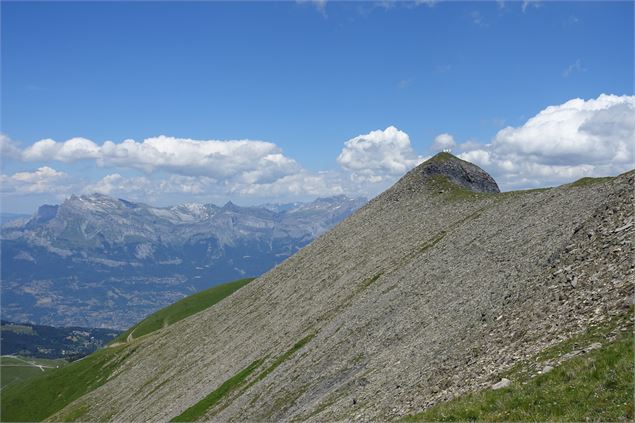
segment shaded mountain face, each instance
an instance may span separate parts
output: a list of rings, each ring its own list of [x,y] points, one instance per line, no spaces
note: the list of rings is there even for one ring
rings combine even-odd
[[[474,164],[462,160],[446,152],[442,152],[408,172],[394,186],[387,190],[384,196],[393,200],[404,199],[411,195],[419,196],[423,192],[442,192],[446,189],[452,190],[457,188],[476,193],[499,193],[500,191],[496,182],[489,174]]]
[[[474,178],[444,173],[422,179],[431,163],[424,163],[387,191],[277,267],[206,310],[120,348],[126,359],[105,384],[80,398],[49,419],[57,422],[81,414],[81,420],[166,421],[195,409],[200,421],[386,421],[412,413],[440,401],[493,384],[511,366],[593,325],[598,325],[617,315],[629,313],[633,289],[633,171],[610,180],[566,185],[552,189],[502,193],[481,192],[495,187],[484,178],[474,186]],[[452,156],[450,169],[465,168]]]
[[[189,294],[214,284],[243,277],[260,275],[288,257],[361,206],[366,201],[342,196],[318,199],[310,203],[298,203],[276,211],[261,207],[240,207],[230,202],[221,207],[210,204],[185,204],[163,209],[98,194],[84,196],[74,196],[58,206],[44,205],[31,219],[4,226],[2,232],[2,302],[3,318],[16,321],[27,321],[60,326],[78,325],[92,327],[126,328],[152,312]]]
[[[492,193],[496,193],[500,192],[497,184],[493,178],[486,172],[474,164],[461,160],[448,153],[440,153],[423,165],[415,169],[414,174],[419,175],[423,181],[436,177],[444,177],[454,184],[458,186],[474,192]]]

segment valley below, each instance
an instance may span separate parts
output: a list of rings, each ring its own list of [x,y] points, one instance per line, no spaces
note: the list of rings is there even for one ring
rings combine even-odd
[[[97,194],[85,196],[72,197],[59,206],[42,206],[34,216],[7,223],[3,226],[1,243],[2,313],[5,320],[56,326],[77,326],[118,329],[126,329],[157,310],[186,296],[218,284],[244,277],[258,276],[280,263],[365,203],[365,199],[351,199],[343,196],[319,199],[311,203],[241,207],[229,203],[222,207],[209,204],[188,204],[165,208],[157,208]]]

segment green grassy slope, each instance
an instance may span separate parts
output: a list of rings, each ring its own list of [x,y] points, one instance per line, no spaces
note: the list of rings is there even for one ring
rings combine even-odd
[[[171,420],[171,422],[190,422],[196,420],[205,414],[208,410],[214,406],[224,397],[242,384],[243,384],[247,377],[262,364],[262,358],[252,363],[246,368],[236,374],[226,381],[200,401],[188,409],[178,416]]]
[[[266,358],[262,358],[255,361],[222,384],[204,398],[183,412],[183,413],[171,420],[173,422],[188,422],[198,420],[205,415],[208,411],[212,409],[225,397],[242,386],[246,384],[242,391],[247,389],[254,384],[263,379],[313,339],[316,334],[310,334],[295,344],[287,351],[283,354],[275,359],[271,364],[254,378],[247,383],[249,376],[265,362]]]
[[[118,342],[125,342],[128,337],[132,332],[132,338],[138,338],[174,323],[211,306],[234,292],[251,281],[255,278],[247,278],[216,286],[181,299],[173,304],[162,309],[149,316],[114,339],[111,344]]]
[[[634,340],[632,327],[626,325],[613,342],[606,343],[609,330],[616,327],[612,325],[604,328],[596,329],[557,345],[536,357],[539,361],[556,357],[593,342],[604,343],[601,348],[565,361],[549,372],[532,377],[524,366],[518,366],[505,375],[513,382],[509,387],[498,390],[485,390],[460,397],[448,402],[438,404],[419,414],[407,417],[404,421],[633,421],[634,415],[633,393],[635,388],[634,381],[635,368],[633,344]]]
[[[3,356],[0,359],[0,387],[4,388],[6,386],[32,378],[41,376],[45,373],[57,367],[63,366],[68,363],[62,359],[57,360],[45,359],[37,359],[25,357]],[[38,368],[38,365],[43,366]]]
[[[44,372],[39,377],[10,385],[0,391],[0,421],[6,422],[40,421],[57,412],[76,399],[104,384],[115,371],[137,347],[133,342],[111,345],[84,358],[60,368]],[[153,314],[132,328],[135,337],[152,332],[205,309],[222,300],[254,279],[244,279],[217,286],[185,298]],[[79,408],[75,413],[66,417],[72,420],[80,420],[86,408]],[[122,334],[124,343],[129,331]]]
[[[584,177],[572,183],[568,184],[569,187],[582,187],[590,185],[602,183],[607,182],[613,179],[616,179],[613,177]]]
[[[0,419],[4,422],[21,421],[40,421],[62,408],[79,397],[103,384],[113,372],[126,358],[134,349],[127,345],[118,347],[102,349],[84,358],[59,369],[53,369],[36,378],[9,386],[1,391]]]

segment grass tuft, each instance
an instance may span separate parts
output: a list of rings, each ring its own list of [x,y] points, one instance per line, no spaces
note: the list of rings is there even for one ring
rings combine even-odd
[[[419,249],[419,253],[423,253],[429,249],[433,247],[445,237],[446,233],[446,231],[441,231],[433,238],[425,242],[421,245]]]
[[[633,400],[635,364],[633,360],[633,331],[621,332],[617,340],[598,349],[563,362],[550,372],[533,377],[510,379],[514,382],[510,387],[499,390],[486,390],[477,392],[443,403],[438,404],[423,412],[412,416],[406,417],[403,421],[618,421],[634,421]],[[589,340],[584,334],[581,339]],[[515,376],[520,376],[521,372],[517,372]]]
[[[372,277],[368,278],[363,281],[361,285],[362,289],[366,288],[375,282],[382,276],[383,272],[379,272]]]
[[[280,356],[268,367],[260,373],[244,387],[246,380],[266,359],[260,359],[255,361],[249,366],[226,381],[219,387],[203,399],[188,409],[170,421],[174,422],[188,422],[193,421],[203,416],[209,412],[223,399],[237,389],[243,387],[240,392],[241,393],[245,391],[250,387],[263,379],[309,342],[316,335],[312,334],[295,343],[290,349]]]
[[[261,365],[264,360],[260,359],[253,362],[246,368],[236,374],[222,384],[204,398],[171,420],[171,422],[191,422],[203,416],[207,411],[213,407],[222,399],[231,392],[240,386],[245,381],[247,377]]]
[[[283,354],[276,359],[269,367],[258,375],[252,383],[252,384],[257,382],[263,379],[272,372],[280,365],[293,355],[293,354],[299,350],[303,347],[314,338],[315,334],[311,334],[299,341],[291,348]]]

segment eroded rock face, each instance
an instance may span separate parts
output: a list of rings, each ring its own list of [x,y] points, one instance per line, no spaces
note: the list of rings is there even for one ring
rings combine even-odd
[[[425,179],[435,176],[446,176],[450,181],[459,186],[474,192],[492,193],[496,193],[500,192],[498,185],[490,175],[479,167],[473,164],[460,159],[448,153],[439,153],[431,159],[425,162],[415,169],[415,173],[417,173]]]
[[[460,159],[448,153],[443,152],[438,154],[410,171],[379,197],[373,201],[377,201],[380,197],[384,200],[392,202],[399,201],[407,201],[413,198],[432,192],[443,192],[448,189],[464,189],[476,193],[500,193],[499,188],[495,180],[486,172],[478,166]]]

